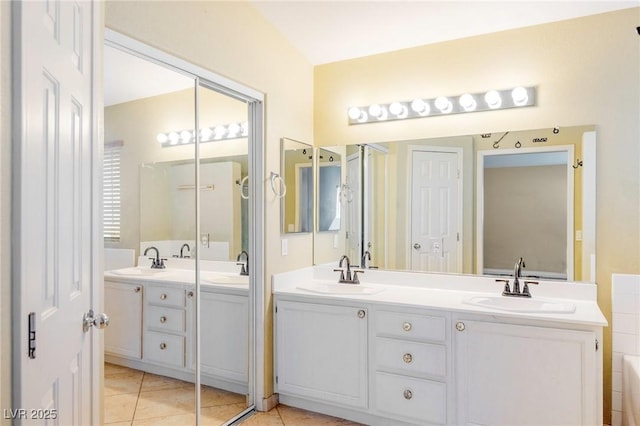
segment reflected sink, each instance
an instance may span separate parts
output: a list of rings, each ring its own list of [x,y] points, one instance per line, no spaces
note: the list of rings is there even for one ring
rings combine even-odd
[[[212,274],[203,272],[201,276],[201,282],[205,284],[230,284],[249,285],[249,276],[238,275],[234,275]]]
[[[330,294],[359,295],[371,295],[379,293],[385,289],[383,288],[375,288],[358,284],[325,283],[316,283],[314,284],[310,284],[297,286],[298,289],[308,291],[313,293]]]
[[[525,298],[501,296],[476,296],[463,301],[463,303],[479,306],[492,309],[514,312],[537,313],[574,313],[576,308],[574,304],[569,302],[559,302],[550,300],[535,298]]]
[[[134,267],[126,268],[108,271],[109,272],[116,275],[131,276],[160,276],[165,275],[170,272],[165,269],[157,269]]]

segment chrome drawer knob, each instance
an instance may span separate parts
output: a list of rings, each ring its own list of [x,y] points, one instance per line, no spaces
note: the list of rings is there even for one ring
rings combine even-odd
[[[367,313],[363,310],[359,310],[357,314],[358,318],[364,318],[366,314]]]
[[[402,327],[404,331],[410,331],[412,328],[412,324],[409,322],[404,322]]]
[[[160,319],[160,323],[165,323],[167,319],[165,316],[161,316]]]
[[[162,295],[161,293],[160,299],[163,300],[167,299],[167,294],[163,293]]]
[[[457,322],[456,325],[456,330],[461,332],[465,330],[465,324],[462,322]]]
[[[141,291],[141,287],[136,287],[134,291],[137,293],[139,293]]]
[[[167,347],[166,343],[161,343],[160,345],[160,349],[162,350],[166,349],[166,345]]]
[[[411,354],[409,353],[407,353],[403,355],[403,361],[408,364],[412,362],[413,359]]]
[[[408,400],[410,400],[412,397],[412,391],[407,389],[403,393],[404,398]]]

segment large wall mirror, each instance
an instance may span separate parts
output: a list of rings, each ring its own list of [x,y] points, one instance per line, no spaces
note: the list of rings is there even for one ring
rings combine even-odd
[[[250,264],[251,242],[248,182],[251,174],[250,101],[202,77],[155,62],[148,57],[123,50],[115,43],[107,43],[105,50],[105,97],[104,120],[106,151],[118,148],[118,162],[106,155],[105,174],[112,197],[105,216],[115,231],[105,242],[105,311],[111,316],[111,326],[105,330],[105,423],[134,420],[151,423],[169,418],[177,424],[196,424],[196,414],[206,423],[223,424],[254,405],[251,358]],[[166,268],[150,268],[158,258]],[[197,400],[202,411],[196,413]]]
[[[346,146],[346,174],[344,181],[351,198],[345,202],[344,215],[346,232],[339,245],[355,264],[362,263],[363,256],[373,259],[366,265],[388,269],[452,273],[513,274],[513,266],[523,256],[527,265],[522,274],[547,279],[594,281],[595,275],[595,125],[578,126],[427,139]],[[330,251],[326,243],[316,249],[316,263],[325,263],[327,258],[319,259],[323,251]],[[525,221],[536,218],[537,222]]]

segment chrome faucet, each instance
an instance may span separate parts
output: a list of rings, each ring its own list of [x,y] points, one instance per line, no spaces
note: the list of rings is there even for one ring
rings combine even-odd
[[[371,254],[368,250],[364,252],[364,253],[361,260],[361,267],[364,269],[376,269],[379,267],[375,266],[369,264],[368,266],[367,261],[371,262]]]
[[[190,255],[188,256],[184,256],[183,253],[184,248],[186,247],[186,248],[189,252],[190,253],[190,247],[188,243],[184,243],[181,248],[180,251],[180,258],[190,258]]]
[[[509,287],[509,279],[497,279],[496,282],[505,283],[504,289],[502,293],[503,296],[531,297],[529,290],[529,284],[534,284],[536,285],[540,283],[533,281],[524,281],[524,286],[521,293],[520,288],[520,281],[522,268],[526,267],[524,260],[521,256],[514,266],[514,278],[513,287],[512,291]]]
[[[333,270],[340,273],[339,283],[359,284],[359,280],[356,273],[364,273],[364,271],[356,269],[351,269],[351,265],[348,256],[344,255],[339,260],[338,268]],[[346,270],[343,266],[343,264],[346,260]]]
[[[160,258],[159,251],[156,247],[152,246],[146,248],[143,255],[147,256],[147,253],[151,250],[155,250],[156,254],[155,258],[150,257],[149,259],[153,261],[152,262],[151,268],[154,269],[165,269],[166,267],[164,263],[166,259],[162,258]]]
[[[248,255],[247,251],[243,250],[237,257],[237,265],[241,265],[241,269],[240,274],[241,275],[249,276],[249,272]],[[244,261],[240,260],[244,257]]]

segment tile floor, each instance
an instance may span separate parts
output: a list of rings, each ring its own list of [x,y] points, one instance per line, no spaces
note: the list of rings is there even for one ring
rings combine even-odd
[[[178,425],[195,425],[194,409],[195,399],[193,384],[186,382],[106,363],[104,385],[104,423],[109,426]],[[349,421],[280,405],[271,411],[258,413],[241,424],[253,426],[295,426],[299,425],[338,426],[354,426],[358,424]],[[209,387],[203,385],[201,397],[202,412],[201,425],[219,425],[240,412],[245,408],[245,396]]]

